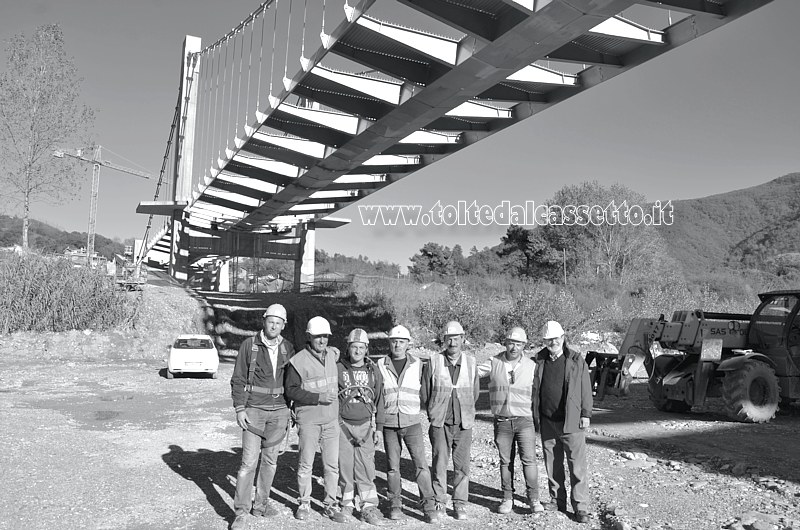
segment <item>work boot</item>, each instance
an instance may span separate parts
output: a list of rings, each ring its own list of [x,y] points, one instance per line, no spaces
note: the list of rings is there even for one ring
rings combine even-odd
[[[263,506],[259,507],[254,507],[252,510],[252,515],[258,517],[266,517],[268,518],[277,516],[279,513],[275,508],[271,502],[266,502]]]
[[[586,524],[590,523],[590,517],[589,513],[585,511],[580,510],[575,513],[575,521],[579,523]]]
[[[440,517],[444,517],[446,515],[446,511],[443,503],[437,501],[435,504],[434,509]]]
[[[442,513],[435,509],[425,512],[425,522],[431,524],[435,524],[441,522],[441,514]]]
[[[347,518],[338,507],[331,505],[325,507],[324,512],[325,517],[326,517],[337,523],[343,523],[347,522]]]
[[[361,515],[361,520],[369,524],[377,526],[381,524],[383,517],[376,507],[368,506],[362,510]]]
[[[542,504],[545,511],[555,511],[566,512],[566,506],[559,504],[555,501],[550,501]]]
[[[241,514],[236,516],[232,523],[231,522],[230,530],[246,530],[247,526],[246,514]]]
[[[467,512],[466,514],[465,506],[462,504],[461,504],[454,505],[455,518],[460,521],[464,521],[468,519]]]
[[[300,520],[304,520],[308,519],[311,510],[309,504],[301,504],[296,510],[294,515],[295,519]]]
[[[395,521],[404,519],[404,515],[401,506],[393,506],[390,511],[389,515],[389,519]]]
[[[341,509],[341,514],[346,518],[348,518],[352,516],[353,512],[353,507],[351,506],[343,506]]]
[[[545,511],[545,507],[540,503],[538,499],[529,499],[528,502],[529,505],[532,513],[540,513],[544,511]]]
[[[498,506],[497,512],[501,514],[507,514],[511,512],[513,508],[513,499],[504,499]]]

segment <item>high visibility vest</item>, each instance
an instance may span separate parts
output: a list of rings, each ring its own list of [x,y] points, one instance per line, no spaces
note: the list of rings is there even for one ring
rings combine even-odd
[[[510,384],[505,362],[505,354],[501,353],[491,359],[491,367],[489,377],[489,394],[491,411],[495,416],[506,415],[513,417],[532,417],[532,389],[535,366],[534,360],[522,356],[514,371],[514,382]]]
[[[302,381],[302,389],[307,391],[321,394],[329,391],[338,392],[338,373],[333,352],[327,350],[324,366],[305,348],[292,357],[289,361],[298,373]],[[338,399],[329,404],[305,405],[295,405],[296,419],[298,423],[311,424],[324,424],[338,419],[339,406]]]
[[[475,416],[474,380],[476,375],[476,364],[474,359],[462,352],[461,357],[461,365],[458,379],[454,386],[445,362],[445,355],[435,352],[430,359],[432,375],[432,388],[428,403],[428,415],[431,426],[442,427],[447,414],[447,410],[454,388],[459,401],[461,416],[461,425],[465,430],[473,427]]]
[[[397,414],[416,415],[420,414],[421,362],[408,357],[406,364],[398,379],[393,372],[388,369],[386,357],[383,357],[377,362],[383,378],[384,407],[387,414]]]

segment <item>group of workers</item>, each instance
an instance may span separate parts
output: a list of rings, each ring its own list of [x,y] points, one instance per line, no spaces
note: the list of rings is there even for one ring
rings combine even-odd
[[[588,368],[580,352],[566,347],[563,327],[557,321],[548,321],[541,332],[545,347],[529,358],[523,351],[529,340],[523,327],[512,327],[505,336],[505,350],[481,363],[462,350],[466,339],[462,325],[452,320],[442,330],[443,350],[424,359],[408,354],[411,336],[407,328],[399,324],[389,331],[390,354],[374,362],[368,356],[369,336],[362,328],[349,333],[345,355],[327,344],[332,332],[328,320],[317,315],[307,322],[305,347],[298,352],[281,334],[287,322],[286,308],[274,303],[264,313],[262,331],[242,343],[230,382],[237,422],[242,431],[242,462],[237,474],[232,530],[246,529],[248,515],[270,517],[278,513],[269,497],[282,443],[294,419],[298,432],[297,484],[299,496],[294,518],[304,521],[311,515],[312,469],[317,448],[321,454],[324,484],[324,516],[338,523],[348,523],[356,510],[361,520],[378,526],[382,521],[375,484],[375,452],[382,436],[386,460],[388,515],[390,520],[404,520],[401,480],[401,450],[404,442],[412,461],[425,522],[441,522],[448,498],[447,468],[452,458],[452,517],[467,520],[471,447],[481,378],[487,378],[503,497],[496,510],[507,515],[514,508],[514,460],[519,453],[526,487],[527,504],[533,514],[547,510],[567,512],[566,463],[570,474],[570,497],[575,521],[590,522],[585,433],[589,425],[593,401]],[[550,499],[542,504],[539,496],[535,433],[540,431]],[[421,413],[427,413],[432,460],[429,467],[425,452]]]

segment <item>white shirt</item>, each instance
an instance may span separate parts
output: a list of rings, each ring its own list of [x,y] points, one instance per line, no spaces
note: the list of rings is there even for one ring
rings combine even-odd
[[[263,330],[259,332],[261,340],[266,346],[268,351],[270,361],[272,366],[273,374],[273,379],[276,379],[276,375],[278,359],[278,345],[280,344],[281,340],[280,336],[275,339],[274,345],[269,344],[267,337],[264,335]]]

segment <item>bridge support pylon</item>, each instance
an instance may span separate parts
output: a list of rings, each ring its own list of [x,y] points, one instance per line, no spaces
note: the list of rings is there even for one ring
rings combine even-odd
[[[295,226],[295,235],[299,238],[298,247],[298,254],[294,262],[294,284],[293,288],[294,292],[299,292],[313,289],[315,269],[315,227],[314,223],[302,223]]]

